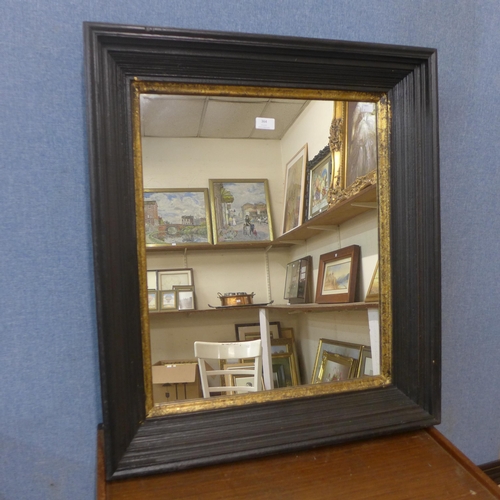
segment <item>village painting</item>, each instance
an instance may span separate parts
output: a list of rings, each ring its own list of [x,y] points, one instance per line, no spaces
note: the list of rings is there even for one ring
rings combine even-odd
[[[214,229],[215,243],[269,241],[273,240],[273,234],[269,206],[268,184],[267,179],[246,179],[244,180],[210,180],[210,194],[212,202],[212,218]]]
[[[146,246],[176,245],[212,243],[212,238],[208,206],[208,189],[187,189],[147,189],[144,193],[144,211]]]

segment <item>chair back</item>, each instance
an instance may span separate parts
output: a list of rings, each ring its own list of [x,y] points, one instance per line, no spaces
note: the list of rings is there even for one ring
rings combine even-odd
[[[213,393],[230,394],[262,391],[262,342],[259,340],[240,342],[211,342],[195,341],[194,346],[194,352],[198,362],[201,383],[204,397],[208,399]],[[218,360],[221,366],[217,369],[212,369],[207,360]],[[208,379],[216,376],[221,377],[215,380],[215,385],[210,386]],[[229,363],[230,360],[236,360],[236,363]],[[217,382],[224,381],[225,385]]]

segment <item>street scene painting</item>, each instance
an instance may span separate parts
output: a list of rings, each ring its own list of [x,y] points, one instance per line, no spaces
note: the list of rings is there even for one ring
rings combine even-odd
[[[201,188],[199,189],[146,189],[144,193],[144,213],[146,246],[150,247],[212,243],[212,237],[209,212],[208,189]]]
[[[215,243],[255,242],[272,241],[273,234],[269,202],[268,180],[264,179],[218,180],[210,180],[210,193]]]

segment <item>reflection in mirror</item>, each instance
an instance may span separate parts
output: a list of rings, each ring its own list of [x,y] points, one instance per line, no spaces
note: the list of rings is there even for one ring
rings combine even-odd
[[[379,229],[376,192],[377,174],[377,103],[371,102],[245,97],[140,93],[140,155],[144,210],[142,243],[144,247],[148,312],[146,324],[150,347],[152,398],[156,407],[204,397],[194,345],[197,341],[224,343],[262,339],[262,390],[281,390],[303,385],[312,387],[380,374],[380,334],[378,304]],[[233,369],[233,374],[217,374],[208,378],[209,386],[252,386],[255,380],[247,373],[249,360],[218,355],[202,365],[209,370]]]

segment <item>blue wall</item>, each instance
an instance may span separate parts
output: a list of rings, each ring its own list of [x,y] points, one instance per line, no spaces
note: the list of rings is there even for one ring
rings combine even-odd
[[[1,350],[0,499],[89,499],[95,496],[95,433],[101,418],[94,309],[83,69],[82,21],[92,21],[305,36],[436,47],[439,52],[443,277],[443,422],[439,429],[477,464],[498,458],[500,443],[500,362],[499,252],[500,216],[499,188],[500,78],[498,59],[500,52],[500,8],[497,0],[282,0],[271,2],[267,0],[153,0],[149,1],[125,0],[3,0],[0,9],[0,202],[1,206],[0,313]]]

